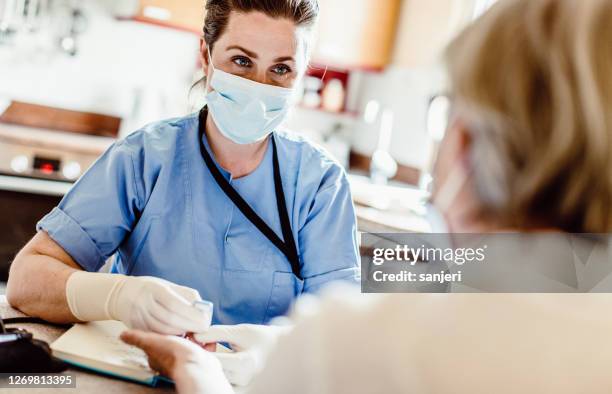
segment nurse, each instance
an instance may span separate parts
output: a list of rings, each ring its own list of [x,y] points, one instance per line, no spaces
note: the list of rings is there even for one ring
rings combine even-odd
[[[124,332],[122,339],[145,350],[152,366],[174,380],[178,393],[218,394],[235,393],[228,382],[248,384],[250,370],[256,376],[248,386],[235,392],[254,394],[409,393],[547,393],[564,394],[609,392],[612,385],[612,341],[612,299],[609,294],[409,294],[363,295],[337,287],[318,300],[300,301],[292,316],[294,328],[244,325],[214,327],[197,339],[203,342],[230,342],[240,351],[231,354],[207,352],[188,340],[135,331]],[[612,233],[612,79],[609,72],[612,61],[612,1],[502,0],[455,38],[446,53],[452,111],[434,170],[433,204],[453,233],[521,233],[525,248],[512,254],[521,265],[521,253],[530,261],[534,250],[533,233],[558,234],[560,239],[571,233],[587,233],[573,250],[594,251],[597,237],[591,235]],[[605,253],[601,259],[575,268],[581,278],[591,269],[606,277]],[[559,268],[549,264],[547,274]],[[610,250],[608,235],[604,247]],[[524,282],[534,282],[528,274]]]
[[[38,232],[16,257],[11,269],[7,291],[8,302],[26,313],[56,322],[66,322],[117,319],[132,327],[170,334],[201,330],[207,317],[190,306],[199,297],[214,302],[214,323],[263,323],[286,312],[295,296],[316,291],[323,285],[334,280],[356,280],[358,261],[355,215],[345,172],[331,157],[302,139],[278,129],[293,99],[295,85],[306,70],[311,36],[318,12],[317,0],[207,0],[201,56],[205,77],[207,105],[199,112],[185,117],[151,124],[113,145],[74,186],[61,203],[38,223]],[[97,272],[112,255],[113,261],[111,274]]]

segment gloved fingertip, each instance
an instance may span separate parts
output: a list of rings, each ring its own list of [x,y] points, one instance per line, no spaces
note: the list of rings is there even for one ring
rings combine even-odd
[[[195,340],[201,343],[210,343],[206,341],[206,337],[201,333],[194,332],[192,335]]]

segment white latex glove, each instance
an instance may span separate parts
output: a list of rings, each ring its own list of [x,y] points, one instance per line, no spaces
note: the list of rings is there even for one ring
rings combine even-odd
[[[204,333],[195,334],[195,339],[202,343],[213,343],[220,342],[229,343],[234,351],[229,353],[219,352],[214,353],[221,363],[225,374],[230,383],[241,386],[247,385],[256,374],[264,367],[268,355],[280,336],[289,332],[292,327],[284,326],[271,326],[247,324],[239,324],[234,326],[222,325],[214,325]]]
[[[210,325],[212,317],[210,313],[197,309],[192,305],[194,301],[201,300],[198,291],[187,287],[177,285],[162,279],[151,277],[135,277],[117,274],[95,273],[77,271],[70,276],[66,285],[66,294],[68,305],[73,315],[81,321],[114,320],[120,320],[129,327],[164,334],[179,335],[188,332],[201,332],[206,330]]]

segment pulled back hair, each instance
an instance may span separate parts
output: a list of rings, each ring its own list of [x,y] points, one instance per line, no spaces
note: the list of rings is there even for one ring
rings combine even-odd
[[[458,37],[448,48],[447,57],[455,114],[464,122],[472,140],[470,156],[475,191],[486,212],[498,218],[503,224],[520,228],[552,227],[571,232],[608,233],[612,229],[612,0],[502,0]]]
[[[291,20],[299,27],[303,27],[309,29],[315,25],[319,14],[319,8],[317,0],[206,0],[206,13],[203,31],[204,39],[212,51],[214,45],[225,30],[228,24],[231,12],[238,12],[245,13],[252,12],[260,12],[272,18],[285,18]]]

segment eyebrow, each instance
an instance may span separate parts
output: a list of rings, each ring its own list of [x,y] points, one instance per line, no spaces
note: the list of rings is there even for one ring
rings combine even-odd
[[[226,50],[231,50],[233,49],[238,50],[246,54],[246,55],[255,59],[259,59],[258,58],[257,54],[243,47],[236,45],[232,45],[228,47],[227,46]],[[290,61],[295,62],[295,59],[291,56],[284,56],[282,57],[277,58],[273,61],[277,62],[281,62]]]
[[[295,59],[291,56],[287,56],[283,57],[280,57],[275,59],[274,61],[277,62],[281,62],[290,61],[295,63]]]
[[[232,45],[228,47],[227,46],[226,50],[236,49],[241,51],[247,55],[248,56],[256,59],[258,58],[257,54],[244,48],[240,46],[234,45]]]

